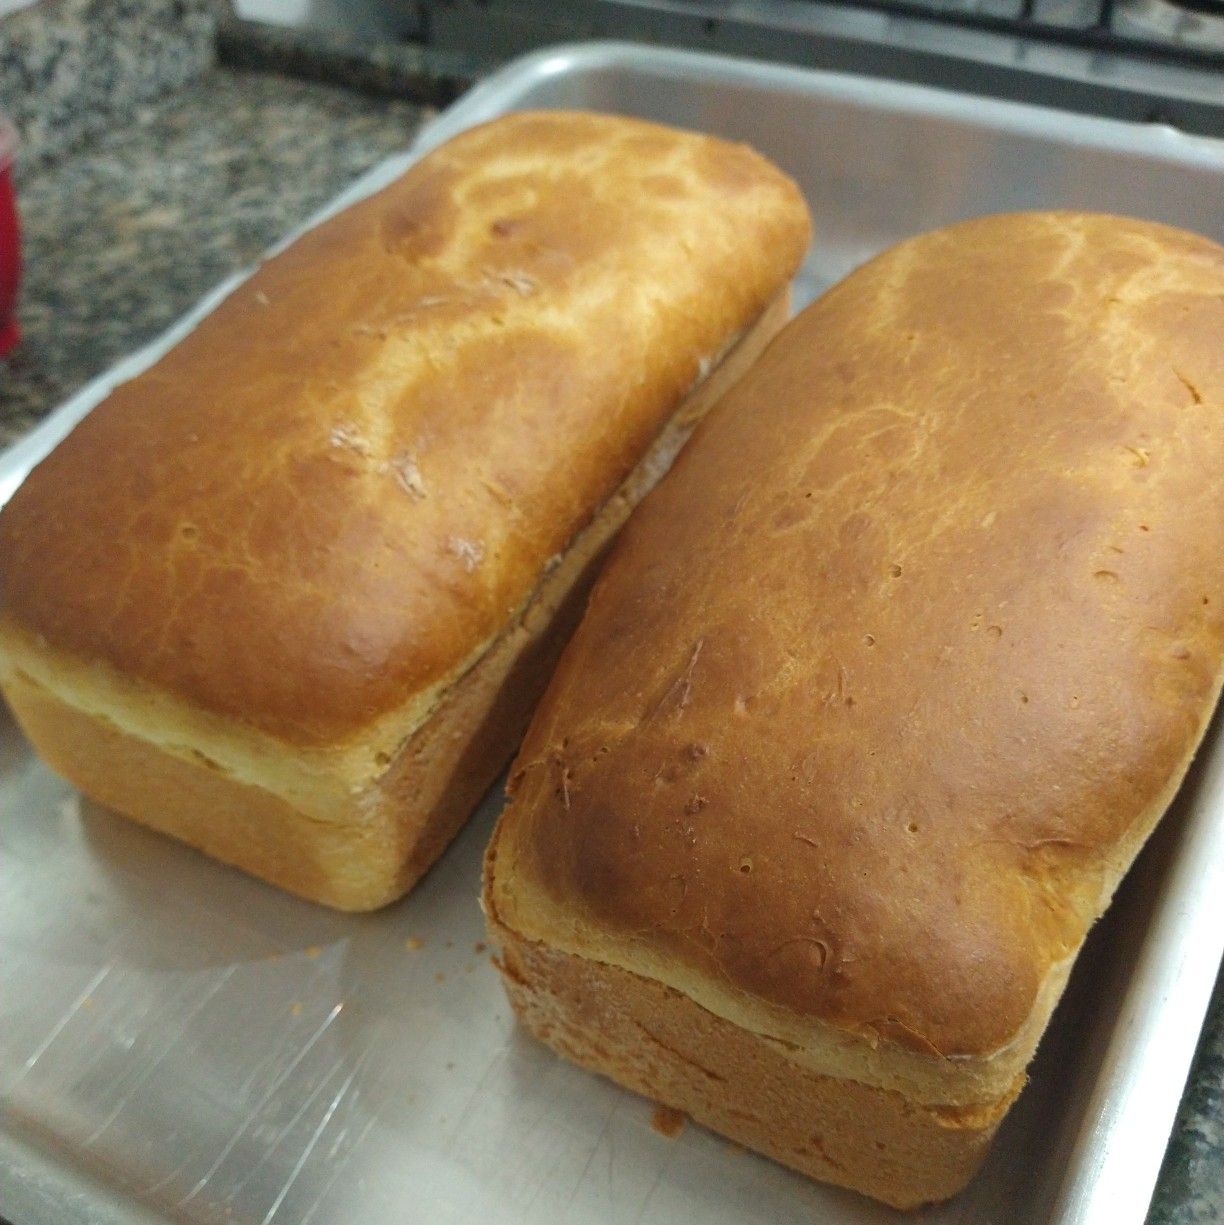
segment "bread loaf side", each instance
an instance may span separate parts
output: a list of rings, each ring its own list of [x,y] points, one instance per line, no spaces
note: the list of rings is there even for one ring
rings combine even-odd
[[[441,839],[417,793],[466,811],[505,761],[548,666],[511,682],[515,650],[473,682],[479,701],[455,691],[533,609],[538,638],[553,639],[552,617],[591,559],[540,593],[578,538],[617,500],[619,490],[647,488],[636,467],[656,477],[681,441],[669,425],[730,353],[759,346],[809,239],[807,213],[795,185],[749,148],[650,124],[591,113],[518,113],[465,133],[424,158],[396,183],[312,230],[265,264],[152,369],[114,392],[33,473],[0,517],[0,643],[10,697],[36,742],[91,795],[241,863],[244,840],[274,844],[252,869],[315,897],[328,891],[293,866],[323,855],[294,842],[298,816],[330,840],[320,882],[344,868],[345,847],[363,847],[382,865],[377,880],[328,894],[336,904],[367,906],[403,890],[406,871]],[[404,781],[401,758],[446,704],[449,747],[430,737],[430,784]],[[175,759],[160,792],[141,787],[140,745]],[[106,744],[51,744],[76,712],[109,734]],[[485,727],[506,683],[518,712],[497,734]],[[135,738],[130,769],[117,764],[117,736]],[[102,778],[73,772],[73,757],[97,759]],[[195,815],[175,814],[176,795]]]
[[[523,1011],[568,1027],[580,1058],[649,1092],[652,1074],[686,1099],[669,1102],[801,1168],[900,1204],[942,1197],[965,1181],[1018,1086],[1086,933],[1181,781],[1220,693],[1224,611],[1224,249],[1160,225],[1096,215],[1047,213],[984,218],[909,240],[854,273],[796,319],[701,426],[677,465],[628,523],[535,718],[511,777],[513,796],[489,851],[485,905],[514,965],[605,974],[608,1004],[663,988],[695,1027],[731,1024],[806,1077],[845,1085],[846,1103],[870,1088],[880,1106],[805,1117],[794,1094],[770,1117],[748,1117],[716,1085],[744,1077],[714,1039],[702,1092],[674,1088],[693,1075],[662,1051],[602,1049],[546,970],[510,972]],[[888,1128],[873,1132],[870,1118],[926,1119],[927,1146]]]

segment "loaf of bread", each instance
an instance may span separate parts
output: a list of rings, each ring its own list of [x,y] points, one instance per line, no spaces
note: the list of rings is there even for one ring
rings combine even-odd
[[[1092,215],[1049,213],[982,218],[905,242],[856,272],[798,317],[700,427],[671,472],[627,523],[537,712],[511,775],[512,798],[487,853],[485,907],[513,1005],[526,1026],[560,1052],[799,1170],[903,1207],[951,1196],[970,1178],[1014,1097],[1084,937],[1182,780],[1221,689],[1224,611],[1224,248],[1156,224]]]
[[[784,322],[787,286],[809,242],[807,210],[794,183],[749,148],[610,115],[518,113],[465,133],[427,156],[395,184],[314,229],[267,263],[150,371],[113,392],[33,474],[0,517],[0,683],[23,728],[49,762],[95,800],[305,897],[346,909],[375,908],[401,895],[433,861],[510,756],[582,603],[599,554],[634,504],[666,468],[699,415]]]

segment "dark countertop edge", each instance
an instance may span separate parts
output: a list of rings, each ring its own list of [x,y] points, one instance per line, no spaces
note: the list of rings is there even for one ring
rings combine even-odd
[[[372,94],[434,105],[447,105],[495,65],[466,55],[410,42],[397,43],[368,39],[336,31],[301,30],[234,18],[221,21],[217,33],[217,61],[222,68],[271,72]]]

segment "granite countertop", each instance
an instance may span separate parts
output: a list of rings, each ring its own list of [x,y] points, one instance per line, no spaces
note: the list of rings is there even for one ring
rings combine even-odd
[[[212,69],[164,103],[141,104],[129,126],[108,135],[89,148],[23,180],[19,189],[26,271],[20,312],[23,340],[10,359],[0,390],[0,440],[10,441],[95,374],[162,331],[224,277],[255,262],[267,247],[310,215],[372,164],[409,144],[426,111],[420,106],[258,72]]]
[[[135,96],[123,121],[104,134],[85,133],[87,145],[44,165],[47,145],[56,153],[63,138],[55,128],[19,164],[18,188],[25,268],[20,313],[23,341],[0,369],[0,444],[13,440],[86,381],[161,332],[223,278],[254,263],[269,246],[312,214],[370,166],[407,146],[435,103],[447,102],[466,81],[464,65],[450,57],[424,59],[415,48],[353,45],[340,38],[289,37],[275,30],[234,22],[221,26],[222,64],[199,68],[191,81],[182,83],[184,53],[167,57],[171,91],[152,102]]]
[[[343,39],[290,35],[223,20],[220,39],[222,63],[184,68],[183,54],[164,53],[173,88],[158,98],[133,93],[124,120],[78,136],[77,147],[60,131],[28,161],[18,181],[27,267],[21,312],[24,341],[7,363],[0,362],[0,441],[11,441],[95,374],[156,335],[228,274],[247,265],[372,164],[407,145],[434,103],[445,102],[472,72],[470,65],[432,60],[405,46],[366,46]],[[1224,980],[1220,981],[1148,1217],[1156,1225],[1193,1225],[1224,1220]],[[196,29],[190,54],[198,57]]]

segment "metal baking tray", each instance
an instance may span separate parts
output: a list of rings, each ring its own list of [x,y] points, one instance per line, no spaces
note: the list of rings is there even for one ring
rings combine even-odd
[[[480,855],[500,800],[495,793],[411,898],[374,916],[340,916],[295,900],[95,808],[40,765],[6,717],[0,724],[0,1208],[21,1225],[80,1222],[676,1222],[888,1222],[899,1215],[851,1194],[816,1185],[691,1124],[673,1139],[653,1131],[651,1105],[558,1059],[517,1032],[483,941],[477,894]],[[543,52],[506,67],[429,125],[412,149],[363,177],[329,212],[382,185],[433,144],[510,108],[574,106],[632,113],[750,141],[797,177],[813,206],[818,236],[797,284],[801,301],[902,236],[976,213],[1039,206],[1084,207],[1151,216],[1224,239],[1224,144],[1157,126],[1143,127],[869,79],[611,43]],[[1143,1219],[1224,946],[1224,751],[1213,731],[1181,796],[1089,940],[1019,1100],[978,1179],[953,1203],[919,1214],[924,1222],[1130,1223]],[[0,499],[8,497],[34,462],[113,386],[149,363],[233,287],[229,282],[159,342],[110,371],[0,458]]]

